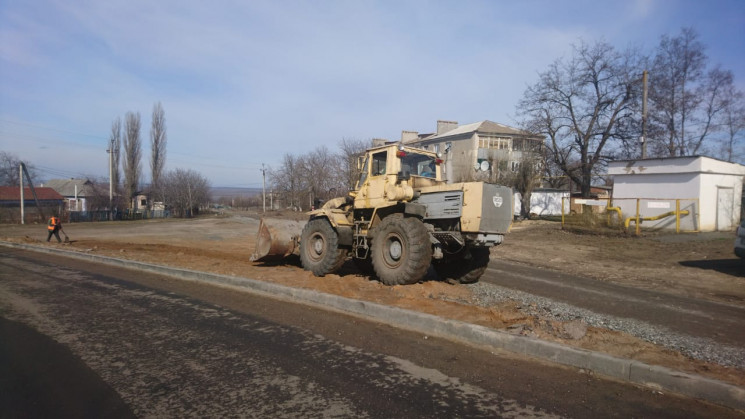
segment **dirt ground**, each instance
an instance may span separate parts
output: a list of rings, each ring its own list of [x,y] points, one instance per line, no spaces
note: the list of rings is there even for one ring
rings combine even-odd
[[[745,385],[745,371],[690,359],[678,353],[618,332],[591,327],[580,339],[566,339],[563,324],[554,320],[529,317],[519,311],[514,303],[506,302],[494,307],[482,308],[470,304],[471,296],[468,287],[448,284],[434,278],[415,285],[389,287],[360,274],[349,261],[339,273],[318,278],[300,268],[298,259],[275,265],[249,262],[259,221],[257,214],[238,213],[217,215],[190,220],[169,219],[128,222],[109,222],[64,224],[64,230],[72,242],[64,245],[46,243],[45,225],[0,225],[0,240],[61,247],[65,249],[190,269],[251,278],[405,308],[509,331],[511,325],[527,324],[529,332],[517,332],[592,350],[725,380],[740,385]],[[545,221],[524,221],[515,224],[503,244],[492,250],[492,257],[647,289],[745,306],[745,263],[733,256],[734,233],[676,234],[648,234],[638,237],[619,234],[603,235],[577,230],[562,230],[560,223]],[[285,217],[302,217],[302,214],[284,214]]]

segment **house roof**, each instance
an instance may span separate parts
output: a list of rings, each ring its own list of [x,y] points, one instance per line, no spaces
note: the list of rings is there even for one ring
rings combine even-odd
[[[458,136],[475,132],[481,134],[515,135],[533,137],[541,137],[529,132],[488,120],[481,121],[469,124],[461,125],[451,130],[438,135],[434,135],[423,139],[419,139],[411,142],[425,142],[433,140],[439,140],[445,138]]]
[[[0,201],[20,201],[20,188],[12,186],[0,186]],[[47,201],[52,200],[62,200],[65,198],[53,189],[48,187],[34,187],[38,199]],[[24,190],[24,201],[33,199],[31,188],[27,187]]]
[[[78,179],[73,178],[69,179],[54,179],[50,180],[43,185],[53,189],[63,196],[70,197],[74,197],[76,193],[75,188],[77,185],[77,197],[86,197],[95,195],[93,183],[86,179]]]

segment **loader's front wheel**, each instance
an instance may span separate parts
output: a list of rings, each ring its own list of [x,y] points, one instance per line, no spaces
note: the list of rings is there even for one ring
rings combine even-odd
[[[400,285],[417,283],[424,278],[431,263],[432,249],[428,232],[421,220],[413,217],[405,218],[397,214],[384,218],[376,229],[372,245],[372,262],[374,270],[381,282],[387,285]]]
[[[341,267],[345,261],[346,253],[345,249],[339,249],[338,240],[338,234],[327,220],[322,218],[318,218],[312,220],[307,223],[302,232],[300,246],[300,257],[303,268],[311,272],[316,276],[322,276],[335,271]]]

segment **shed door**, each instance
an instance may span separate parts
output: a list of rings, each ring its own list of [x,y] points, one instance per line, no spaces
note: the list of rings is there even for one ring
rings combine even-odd
[[[717,188],[717,231],[728,231],[733,229],[732,218],[733,220],[734,198],[734,190],[731,188]]]

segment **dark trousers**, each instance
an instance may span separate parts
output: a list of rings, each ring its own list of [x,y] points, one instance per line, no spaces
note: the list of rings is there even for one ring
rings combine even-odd
[[[47,239],[47,242],[49,242],[53,234],[55,236],[59,243],[60,242],[61,244],[61,240],[59,234],[59,229],[57,228],[54,229],[49,231]]]

